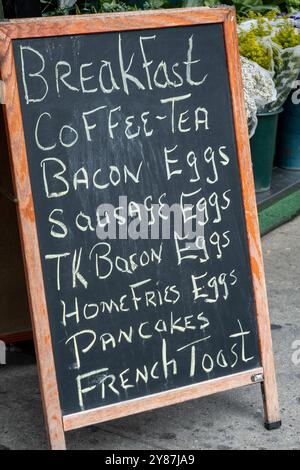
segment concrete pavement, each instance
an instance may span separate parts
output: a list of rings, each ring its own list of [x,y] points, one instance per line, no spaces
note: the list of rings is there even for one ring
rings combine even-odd
[[[243,449],[300,449],[300,216],[298,218],[264,237],[263,241],[274,346],[283,425],[281,429],[269,432],[263,428],[263,413],[260,386],[252,386],[170,407],[75,431],[67,434],[68,449],[150,450]],[[29,349],[24,351],[9,354],[9,365],[0,367],[0,449],[46,449],[47,445],[37,374],[33,352]]]

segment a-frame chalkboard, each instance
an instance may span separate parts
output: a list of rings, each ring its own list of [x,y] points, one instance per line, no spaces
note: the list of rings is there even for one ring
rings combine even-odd
[[[19,215],[44,409],[52,449],[65,449],[65,431],[255,383],[262,383],[266,426],[270,430],[280,425],[280,419],[268,308],[244,103],[234,10],[230,8],[198,8],[46,19],[12,21],[0,25],[1,57],[1,74],[5,87],[5,111]],[[180,231],[178,212],[190,232]],[[149,230],[158,223],[166,224],[157,231]],[[119,229],[105,239],[105,230]],[[143,217],[149,217],[142,230]]]

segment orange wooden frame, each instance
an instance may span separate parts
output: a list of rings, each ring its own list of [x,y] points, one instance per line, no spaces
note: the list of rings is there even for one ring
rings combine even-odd
[[[266,426],[270,429],[280,425],[280,418],[270,324],[256,203],[244,102],[241,70],[239,57],[234,9],[225,7],[213,9],[201,8],[110,14],[18,20],[0,24],[0,47],[1,73],[5,88],[5,113],[14,183],[18,201],[19,222],[25,262],[29,296],[44,410],[51,449],[65,449],[65,431],[100,422],[184,401],[246,385],[253,383],[255,375],[262,374]],[[121,403],[97,409],[63,417],[60,406],[45,295],[34,209],[30,183],[12,43],[15,39],[98,33],[207,24],[223,24],[231,92],[236,140],[248,239],[249,252],[256,306],[260,353],[262,367],[254,370]]]

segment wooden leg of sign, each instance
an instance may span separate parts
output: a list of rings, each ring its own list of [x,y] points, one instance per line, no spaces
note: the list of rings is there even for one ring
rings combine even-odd
[[[48,433],[49,447],[51,450],[58,451],[65,451],[66,449],[65,435],[63,429],[58,434],[57,431],[53,432],[51,432],[48,427]]]
[[[45,402],[44,405],[44,414],[46,422],[46,426],[48,437],[48,444],[50,449],[57,451],[62,451],[66,450],[65,434],[61,418],[61,416],[49,416],[49,409],[47,413]]]
[[[263,398],[265,417],[265,426],[267,430],[271,430],[278,429],[281,425],[280,411],[279,404],[276,378],[275,365],[273,350],[271,331],[270,321],[264,277],[265,276],[261,276],[262,282],[263,294],[257,297],[259,301],[258,304],[260,308],[258,316],[258,322],[259,340],[261,359],[263,371],[262,394]]]
[[[255,190],[247,126],[241,127],[239,122],[246,121],[246,116],[241,116],[245,109],[243,94],[242,74],[238,52],[238,39],[234,14],[231,10],[224,24],[229,73],[231,78],[232,99],[236,132],[240,171],[242,176],[241,180],[248,238],[248,243],[256,307],[260,354],[264,375],[263,392],[265,412],[265,425],[267,429],[274,429],[280,426],[280,415],[276,382],[269,313],[265,280],[264,267],[260,240],[259,225],[255,195]]]
[[[265,416],[265,428],[268,430],[274,430],[280,428],[281,424],[280,412],[277,387],[275,367],[272,344],[271,330],[269,320],[263,324],[260,323],[259,329],[261,334],[263,330],[263,338],[260,334],[261,344],[261,354],[263,369],[264,380],[261,385]],[[266,327],[263,329],[263,325]]]
[[[277,393],[277,387],[275,382],[275,390],[274,388],[271,382],[265,381],[261,384],[262,389],[262,393],[264,405],[265,415],[265,428],[270,431],[275,430],[280,428],[282,423],[280,417],[279,405]]]
[[[279,404],[276,377],[272,340],[269,313],[266,294],[260,297],[261,302],[260,305],[262,307],[258,316],[258,323],[260,350],[263,369],[262,395],[263,399],[265,416],[265,428],[268,430],[278,429],[281,425],[280,411]],[[262,285],[265,286],[264,278]]]
[[[42,358],[46,355],[41,356],[41,348],[40,339],[35,334],[35,343],[36,351],[40,351],[37,354],[37,362],[39,373],[40,386],[43,406],[46,427],[48,438],[49,448],[52,450],[66,450],[65,434],[64,430],[63,419],[59,403],[58,393],[56,380],[53,377],[54,368],[50,366],[45,368],[45,364],[53,361],[52,354],[47,358],[47,363],[45,361],[42,367]]]

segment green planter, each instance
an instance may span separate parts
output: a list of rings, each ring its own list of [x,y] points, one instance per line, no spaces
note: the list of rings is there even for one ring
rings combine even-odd
[[[291,97],[286,104],[284,112],[280,118],[278,132],[276,159],[277,165],[282,168],[292,170],[300,170],[300,104],[293,104]]]
[[[276,140],[278,124],[278,119],[279,115],[282,111],[282,109],[275,112],[258,114],[258,126],[255,133],[250,142],[254,177],[255,183],[255,189],[257,193],[270,190],[272,177],[272,172],[274,161],[276,145]]]

